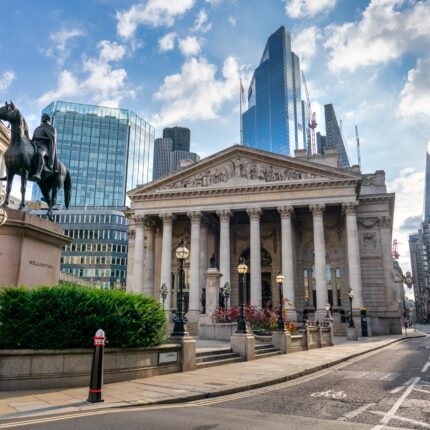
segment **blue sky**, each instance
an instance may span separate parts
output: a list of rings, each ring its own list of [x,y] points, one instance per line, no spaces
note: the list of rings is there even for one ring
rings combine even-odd
[[[347,139],[350,159],[355,163],[354,126],[359,126],[363,172],[385,169],[390,191],[396,191],[395,237],[400,241],[401,266],[409,268],[407,233],[417,227],[423,204],[423,175],[426,149],[429,142],[430,90],[430,1],[409,0],[112,0],[34,1],[17,0],[1,4],[2,22],[0,29],[0,99],[12,99],[25,115],[32,131],[38,124],[41,108],[54,99],[109,105],[132,109],[156,126],[158,137],[165,125],[182,125],[191,128],[193,150],[205,156],[239,141],[239,76],[246,82],[259,61],[268,36],[283,24],[293,35],[293,49],[301,58],[307,79],[311,98],[324,133],[322,110],[324,103],[333,103]]]

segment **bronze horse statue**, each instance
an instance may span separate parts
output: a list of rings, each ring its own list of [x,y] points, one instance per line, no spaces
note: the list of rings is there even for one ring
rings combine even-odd
[[[27,182],[36,171],[37,165],[37,147],[32,141],[29,136],[27,123],[22,115],[12,102],[6,104],[0,108],[0,120],[4,120],[9,122],[11,126],[11,138],[9,147],[4,154],[7,176],[0,179],[7,181],[5,201],[2,206],[5,207],[9,204],[9,200],[13,179],[15,175],[21,175],[21,202],[19,208],[21,210],[25,208],[25,195]],[[71,196],[71,176],[69,171],[62,162],[58,159],[56,171],[50,171],[46,169],[42,172],[41,180],[37,182],[44,199],[48,205],[48,210],[44,217],[53,220],[52,212],[55,205],[58,192],[64,185],[65,205],[68,209]]]

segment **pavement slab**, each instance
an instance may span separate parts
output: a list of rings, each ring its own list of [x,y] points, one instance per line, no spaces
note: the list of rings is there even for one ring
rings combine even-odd
[[[16,392],[0,392],[0,419],[20,418],[48,413],[69,412],[123,406],[150,404],[195,400],[224,395],[285,381],[303,376],[340,363],[354,357],[389,345],[402,339],[402,336],[381,336],[353,342],[344,342],[331,347],[282,355],[246,362],[235,363],[195,370],[190,372],[156,376],[130,381],[105,384],[103,393],[104,403],[92,404],[87,402],[88,387]],[[421,333],[417,332],[408,336],[425,336]],[[201,348],[210,348],[209,342]]]

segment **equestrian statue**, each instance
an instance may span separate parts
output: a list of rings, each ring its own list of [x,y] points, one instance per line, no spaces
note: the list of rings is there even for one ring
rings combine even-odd
[[[48,210],[44,217],[53,220],[52,212],[56,202],[58,191],[64,186],[65,205],[68,209],[71,196],[71,177],[70,172],[56,156],[56,129],[50,123],[50,117],[45,112],[42,116],[42,124],[34,130],[33,139],[29,138],[28,126],[23,116],[11,101],[0,108],[0,120],[9,121],[11,134],[10,144],[4,155],[7,176],[0,179],[7,181],[5,200],[2,206],[7,207],[9,200],[14,175],[21,175],[21,202],[19,207],[20,211],[25,208],[25,199],[26,185],[28,180],[36,182],[40,188],[43,198],[48,205]]]

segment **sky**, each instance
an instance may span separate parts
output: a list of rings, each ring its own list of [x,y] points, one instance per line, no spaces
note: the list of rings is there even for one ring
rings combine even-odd
[[[292,35],[292,49],[299,55],[307,81],[313,108],[317,113],[318,129],[324,133],[323,105],[333,103],[337,116],[341,120],[351,162],[356,164],[355,124],[359,130],[363,173],[385,170],[388,190],[397,194],[393,237],[399,241],[400,264],[405,271],[410,269],[408,234],[418,228],[423,209],[425,155],[430,139],[430,0],[84,0],[59,1],[53,0],[0,2],[2,21],[0,29],[0,99],[11,99],[27,118],[31,132],[39,123],[41,109],[53,100],[65,100],[131,109],[156,127],[156,137],[161,136],[163,126],[181,125],[191,128],[191,149],[203,157],[239,142],[239,79],[247,84],[262,55],[267,38],[283,24]]]

